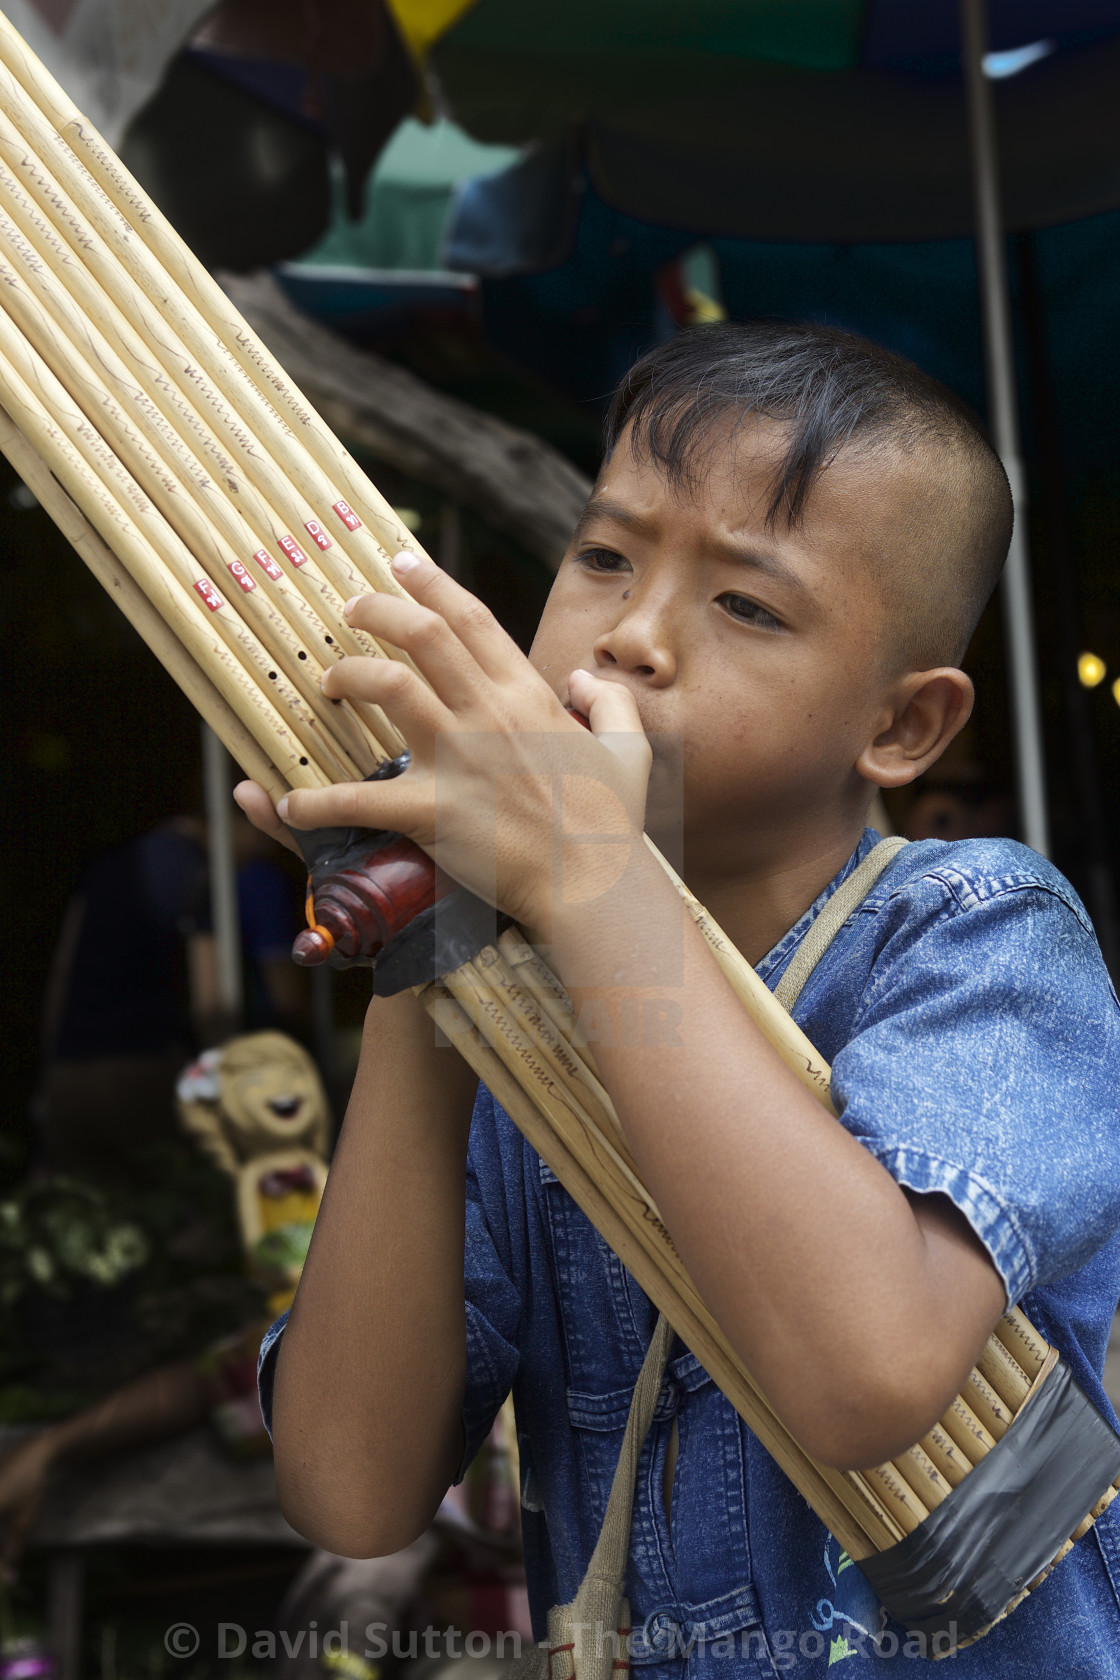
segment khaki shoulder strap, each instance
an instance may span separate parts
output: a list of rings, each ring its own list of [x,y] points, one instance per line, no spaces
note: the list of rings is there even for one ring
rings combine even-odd
[[[659,1314],[632,1399],[619,1458],[609,1497],[602,1530],[589,1565],[582,1593],[591,1580],[609,1582],[616,1590],[621,1588],[628,1554],[638,1461],[651,1425],[662,1383],[674,1332],[663,1314]]]
[[[503,1680],[617,1680],[618,1671],[629,1672],[629,1609],[624,1590],[638,1462],[655,1411],[674,1334],[668,1320],[660,1313],[631,1400],[624,1436],[600,1535],[574,1601],[549,1610],[546,1639],[516,1660],[503,1674]]]
[[[895,856],[908,843],[904,838],[893,836],[880,841],[857,868],[834,892],[811,925],[774,991],[775,998],[791,1013],[807,981],[839,930],[862,902]]]

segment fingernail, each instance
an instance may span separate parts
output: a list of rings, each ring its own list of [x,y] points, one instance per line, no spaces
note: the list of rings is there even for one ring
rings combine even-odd
[[[277,811],[282,820],[287,820],[288,811],[289,797],[285,794],[277,804]]]
[[[344,608],[344,616],[348,618],[355,607],[362,598],[360,595],[355,595],[346,601]]]
[[[417,566],[419,562],[418,557],[410,551],[405,550],[398,553],[391,561],[392,570],[398,575],[406,574]]]

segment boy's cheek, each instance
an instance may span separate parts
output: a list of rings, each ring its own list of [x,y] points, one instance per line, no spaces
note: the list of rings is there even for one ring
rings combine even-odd
[[[547,643],[541,643],[539,636],[529,650],[528,659],[531,666],[560,700],[565,700],[568,676],[578,662],[573,660],[570,665],[553,656]]]

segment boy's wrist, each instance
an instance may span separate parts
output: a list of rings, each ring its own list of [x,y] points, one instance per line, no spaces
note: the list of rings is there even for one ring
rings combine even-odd
[[[458,1129],[447,1132],[447,1119],[459,1118],[464,1148],[478,1080],[464,1059],[444,1037],[419,997],[407,990],[388,998],[375,996],[367,1008],[358,1071],[348,1115],[364,1126],[369,1110],[376,1114],[379,1134],[387,1139],[387,1122],[406,1116],[407,1152],[412,1153],[430,1135],[451,1140]],[[384,1100],[368,1101],[374,1093],[382,1100],[388,1087],[396,1094],[397,1101],[386,1105]],[[452,1147],[457,1149],[459,1140],[456,1136]]]
[[[675,944],[673,936],[681,925],[680,900],[656,857],[639,832],[627,848],[585,847],[590,856],[568,871],[551,901],[547,935],[554,964],[568,988],[663,983],[665,976],[659,973]],[[667,968],[674,976],[680,965],[670,961]]]

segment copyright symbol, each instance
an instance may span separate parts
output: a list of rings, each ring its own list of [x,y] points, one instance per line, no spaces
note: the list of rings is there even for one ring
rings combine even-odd
[[[190,1657],[196,1653],[200,1644],[200,1637],[198,1631],[192,1624],[183,1622],[174,1624],[167,1629],[164,1636],[164,1647],[168,1654],[177,1657]]]

